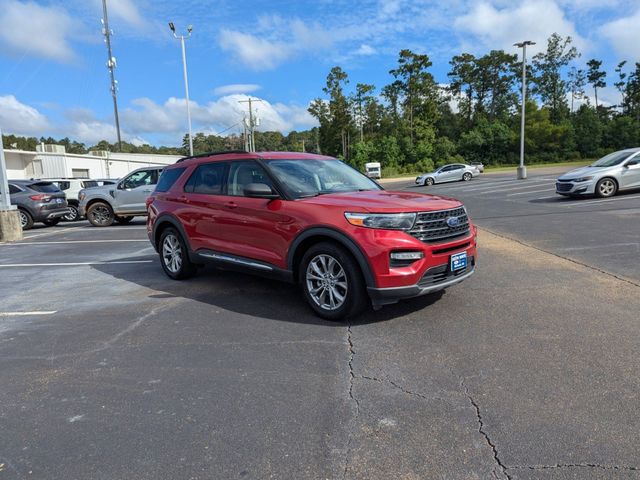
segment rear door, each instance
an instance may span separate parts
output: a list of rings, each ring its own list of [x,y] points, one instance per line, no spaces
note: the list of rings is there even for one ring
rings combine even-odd
[[[436,181],[439,182],[447,182],[451,180],[452,174],[451,174],[453,166],[451,165],[450,165],[442,167],[439,171],[438,174]]]
[[[622,168],[622,171],[620,176],[621,180],[621,188],[640,188],[640,154],[638,154],[631,159],[627,160]],[[634,161],[638,163],[633,164]]]
[[[114,204],[114,210],[118,213],[142,214],[146,213],[146,200],[153,191],[158,180],[161,169],[155,168],[148,168],[150,169],[139,170],[132,173],[119,182],[114,192],[115,201]]]

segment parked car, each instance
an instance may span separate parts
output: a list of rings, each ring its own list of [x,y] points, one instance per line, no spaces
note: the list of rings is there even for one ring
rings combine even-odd
[[[66,194],[69,210],[69,214],[62,218],[63,220],[70,221],[75,221],[82,218],[78,211],[79,205],[79,194],[82,189],[98,186],[98,182],[94,180],[75,178],[46,178],[45,180],[53,183]]]
[[[416,178],[415,182],[417,185],[428,186],[432,185],[436,183],[441,183],[457,181],[469,181],[480,173],[477,169],[469,165],[463,164],[449,164],[441,167],[432,172],[421,175]]]
[[[56,185],[48,181],[36,180],[8,180],[11,204],[18,206],[20,222],[23,230],[27,230],[33,227],[34,222],[40,222],[48,226],[56,225],[65,216],[69,214],[69,210],[65,195]]]
[[[112,225],[114,221],[123,224],[130,222],[136,216],[143,216],[147,215],[145,202],[155,187],[163,167],[145,167],[133,171],[114,184],[84,189],[79,193],[79,214],[87,217],[92,226],[103,227]]]
[[[484,171],[484,166],[482,162],[470,162],[469,165],[476,168],[480,173],[483,173]]]
[[[442,290],[460,282],[472,275],[476,264],[476,228],[472,224],[462,203],[453,199],[403,191],[386,191],[374,181],[335,158],[292,152],[209,154],[188,158],[166,168],[154,192],[147,201],[148,209],[147,229],[150,240],[158,253],[163,270],[171,279],[185,279],[195,274],[200,264],[211,263],[300,284],[307,302],[317,315],[332,320],[358,315],[369,303],[377,307],[404,299]]]
[[[634,148],[611,153],[600,159],[589,166],[569,171],[558,178],[556,182],[556,193],[565,196],[574,196],[594,194],[599,197],[612,197],[619,191],[640,188],[640,148]]]

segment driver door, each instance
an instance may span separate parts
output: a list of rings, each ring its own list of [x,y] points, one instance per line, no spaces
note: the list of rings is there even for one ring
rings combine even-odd
[[[115,210],[119,213],[137,213],[141,214],[146,212],[146,200],[153,191],[158,181],[159,175],[162,169],[156,168],[139,170],[132,173],[127,176],[119,183],[115,192]]]

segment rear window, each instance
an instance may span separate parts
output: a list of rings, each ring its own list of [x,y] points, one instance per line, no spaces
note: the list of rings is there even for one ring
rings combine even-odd
[[[199,165],[184,186],[184,191],[190,193],[217,195],[221,195],[223,191],[225,172],[227,164],[220,162]]]
[[[82,183],[82,187],[85,188],[90,188],[98,186],[98,182],[96,181],[83,181]]]
[[[59,193],[60,189],[54,184],[50,182],[40,182],[32,184],[28,185],[28,187],[36,191],[43,193]]]
[[[16,194],[21,192],[21,189],[11,184],[9,184],[9,193],[12,194]]]
[[[70,187],[70,182],[68,181],[59,181],[55,182],[59,188],[61,190],[68,190]]]
[[[176,168],[165,170],[161,175],[158,183],[156,187],[156,191],[161,192],[167,192],[173,185],[181,175],[187,167],[183,167],[181,168]]]

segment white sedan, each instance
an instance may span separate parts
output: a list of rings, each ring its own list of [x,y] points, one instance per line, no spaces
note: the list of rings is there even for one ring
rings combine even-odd
[[[478,169],[472,166],[465,164],[449,164],[443,166],[432,172],[421,175],[416,178],[415,182],[417,185],[428,186],[438,183],[452,182],[457,181],[469,181],[474,177],[479,175],[480,173]]]

